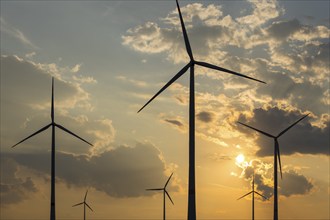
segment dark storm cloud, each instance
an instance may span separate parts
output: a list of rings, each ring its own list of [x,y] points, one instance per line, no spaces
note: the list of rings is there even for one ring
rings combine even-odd
[[[160,159],[160,152],[157,148],[150,144],[143,143],[139,143],[134,147],[126,147],[122,146],[110,151],[101,154],[97,156],[89,157],[85,155],[75,156],[71,154],[57,152],[56,157],[56,175],[59,180],[63,181],[70,187],[92,187],[100,191],[104,192],[113,197],[137,197],[151,194],[144,190],[147,188],[158,186],[168,179],[164,174],[165,166],[165,162]],[[6,154],[5,157],[14,159],[18,163],[23,166],[30,168],[41,174],[48,175],[50,171],[49,163],[50,155],[43,154]]]
[[[213,113],[204,111],[201,112],[196,115],[197,119],[206,123],[213,121],[214,117]]]
[[[329,121],[325,122],[325,126],[323,129],[311,125],[310,118],[307,117],[280,137],[279,140],[281,155],[290,155],[295,153],[308,154],[329,154],[329,129],[330,125]],[[276,107],[265,109],[260,108],[253,111],[254,117],[250,120],[246,120],[242,114],[239,120],[242,122],[264,131],[273,135],[278,135],[283,130],[299,119],[304,115],[297,111],[285,111]],[[273,155],[274,140],[271,138],[266,137],[252,130],[239,125],[237,128],[248,135],[253,135],[257,134],[257,143],[260,148],[257,152],[257,156],[269,156]]]
[[[283,173],[283,179],[279,182],[280,190],[280,194],[288,197],[292,195],[303,195],[309,193],[313,187],[313,184],[304,176],[292,170]]]
[[[17,177],[17,173],[19,170],[19,165],[13,159],[7,158],[1,158],[1,166],[0,171],[1,169],[0,190],[0,197],[1,205],[6,205],[15,204],[20,202],[29,198],[31,192],[36,192],[37,189],[34,183],[30,177],[24,178]]]

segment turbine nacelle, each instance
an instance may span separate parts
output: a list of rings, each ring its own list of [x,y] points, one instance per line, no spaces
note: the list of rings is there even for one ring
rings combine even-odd
[[[16,147],[16,146],[34,136],[46,130],[50,127],[52,126],[57,127],[62,130],[66,132],[88,144],[92,146],[94,145],[84,139],[80,137],[74,133],[64,127],[60,125],[55,123],[54,120],[54,79],[52,76],[52,87],[51,104],[51,116],[52,122],[39,130],[35,132],[29,136],[25,138],[11,147],[12,148]]]
[[[166,189],[167,186],[173,174],[174,173],[172,173],[166,182],[163,188],[157,188],[145,189],[148,191],[163,191],[163,219],[165,220],[166,212],[166,195],[174,206],[174,203],[171,198],[167,190]]]
[[[168,198],[169,198],[173,205],[174,205],[174,203],[171,198],[167,190],[166,189],[167,186],[173,174],[174,173],[172,173],[165,184],[163,188],[157,188],[145,189],[148,191],[163,191],[164,194],[166,194]]]
[[[75,207],[81,205],[87,206],[92,212],[94,210],[88,205],[86,201],[88,190],[87,190],[85,194],[83,202],[78,203],[72,206],[73,207]]]

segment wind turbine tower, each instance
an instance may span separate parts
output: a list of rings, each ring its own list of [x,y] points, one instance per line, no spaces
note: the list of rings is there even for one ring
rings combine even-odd
[[[166,195],[170,200],[171,202],[174,206],[174,204],[169,194],[166,189],[166,187],[170,180],[173,174],[174,173],[172,173],[165,184],[163,188],[158,188],[148,189],[145,190],[149,191],[163,191],[163,220],[167,219],[166,218]]]
[[[282,178],[281,160],[280,157],[280,151],[278,139],[280,137],[290,129],[298,123],[309,115],[309,113],[298,120],[282,131],[276,136],[273,135],[266,132],[253,127],[245,124],[241,122],[237,122],[242,125],[258,132],[268,137],[273,138],[274,142],[274,209],[273,220],[278,220],[278,180],[277,176],[278,170],[278,162],[279,163],[281,178]]]
[[[91,207],[88,205],[86,201],[88,190],[87,190],[85,194],[83,202],[79,203],[76,204],[71,207],[73,207],[81,205],[84,205],[84,220],[86,220],[86,206],[92,211],[93,211]]]
[[[54,113],[54,79],[52,76],[52,85],[51,106],[51,123],[42,128],[11,147],[13,148],[21,143],[34,136],[46,130],[50,127],[52,128],[52,132],[51,157],[51,199],[50,216],[50,220],[54,220],[56,219],[55,214],[55,127],[56,127],[64,131],[77,138],[90,145],[93,146],[92,144],[80,137],[64,127],[56,123],[55,124]]]
[[[198,61],[194,59],[193,54],[188,37],[183,19],[179,5],[178,0],[176,0],[177,8],[179,15],[186,50],[190,60],[184,67],[153,96],[138,112],[139,112],[168,87],[178,79],[190,68],[190,80],[189,103],[189,171],[188,194],[188,220],[196,220],[196,202],[195,179],[195,94],[194,71],[195,65],[201,66],[207,68],[224,72],[234,75],[242,77],[259,82],[264,83],[264,82],[242,74],[205,62]]]
[[[248,193],[237,199],[238,200],[239,200],[249,195],[250,194],[252,194],[252,220],[254,220],[254,194],[256,194],[264,198],[264,199],[268,199],[266,197],[256,191],[255,192],[254,181],[254,175],[253,173],[252,186],[252,191],[251,191]]]

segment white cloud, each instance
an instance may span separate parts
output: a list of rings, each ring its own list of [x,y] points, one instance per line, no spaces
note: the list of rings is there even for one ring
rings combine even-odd
[[[248,0],[248,1],[251,5],[253,8],[253,12],[249,15],[247,15],[243,17],[237,18],[237,21],[242,24],[247,24],[251,27],[257,27],[262,25],[268,21],[277,17],[284,11],[280,8],[277,2],[278,1],[260,0]]]
[[[76,64],[75,66],[71,68],[71,72],[73,73],[77,73],[80,69],[82,65],[83,64]]]
[[[114,141],[116,133],[116,131],[113,126],[112,121],[108,119],[103,119],[93,122],[96,123],[96,126],[92,126],[99,128],[96,130],[89,130],[88,132],[89,134],[93,134],[95,136],[96,140],[93,145],[94,145],[90,150],[91,154],[94,155],[99,155],[103,153],[112,149],[112,144]]]
[[[25,36],[23,32],[9,24],[3,17],[0,17],[0,21],[1,23],[0,27],[0,31],[9,35],[15,38],[20,41],[20,42],[26,46],[30,47],[34,49],[40,49],[35,45]]]
[[[326,98],[329,93],[329,44],[328,39],[329,31],[327,27],[319,25],[307,25],[296,19],[286,21],[281,18],[285,11],[277,1],[259,0],[261,1],[247,1],[253,10],[246,10],[236,18],[224,14],[220,5],[193,3],[185,5],[181,9],[194,55],[197,60],[201,59],[250,76],[267,81],[267,85],[255,84],[237,77],[232,77],[228,74],[220,73],[203,68],[196,68],[197,81],[206,76],[215,80],[206,82],[208,88],[217,88],[216,91],[207,89],[203,85],[199,86],[204,91],[196,94],[196,112],[202,111],[214,113],[214,122],[209,125],[205,123],[198,126],[197,132],[201,138],[223,145],[227,145],[233,141],[230,137],[242,137],[231,124],[236,122],[239,116],[235,112],[253,116],[254,109],[270,105],[287,106],[287,108],[313,112],[319,120],[327,111],[329,104]],[[157,23],[151,22],[130,29],[125,37],[123,35],[123,44],[143,53],[164,53],[169,61],[176,63],[187,62],[188,58],[186,53],[177,10],[175,9]],[[188,88],[176,83],[180,86],[171,85],[170,89],[175,93],[175,98],[180,105],[187,105]],[[127,37],[131,41],[124,41]],[[211,109],[217,109],[216,113]]]
[[[124,46],[125,45],[130,45],[134,49],[141,52],[152,53],[157,53],[162,52],[168,50],[172,46],[171,42],[164,43],[166,42],[166,40],[163,36],[167,30],[159,28],[157,24],[152,22],[148,22],[143,25],[138,26],[127,31],[128,35],[122,37]]]

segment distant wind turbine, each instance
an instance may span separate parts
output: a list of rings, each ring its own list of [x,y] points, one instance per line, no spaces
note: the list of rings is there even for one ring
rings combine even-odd
[[[167,196],[170,200],[173,205],[174,205],[174,204],[169,194],[166,189],[166,187],[170,180],[173,174],[173,172],[170,177],[168,179],[163,188],[145,189],[148,191],[163,191],[163,220],[165,220],[166,214],[166,198],[165,193]]]
[[[250,194],[252,194],[252,220],[254,220],[254,195],[255,193],[260,196],[267,200],[267,198],[261,194],[254,190],[254,175],[253,173],[252,187],[252,191],[251,191],[248,193],[237,199],[238,200],[239,200],[249,195]]]
[[[190,82],[189,105],[189,169],[188,204],[188,220],[196,220],[196,210],[195,187],[195,99],[194,76],[194,69],[195,65],[197,65],[211,69],[221,71],[238,76],[263,83],[265,82],[250,77],[227,69],[220,67],[214,65],[209,63],[198,61],[194,59],[192,51],[182,16],[178,1],[176,0],[177,7],[179,15],[184,40],[187,53],[191,61],[183,67],[177,74],[156,93],[138,112],[139,112],[168,87],[179,78],[190,68]]]
[[[54,118],[54,79],[52,76],[52,86],[51,107],[51,123],[42,128],[11,147],[13,148],[28,139],[46,130],[50,127],[52,127],[52,135],[51,156],[51,201],[50,216],[50,220],[55,220],[55,169],[55,127],[56,127],[70,134],[83,141],[92,146],[94,146],[93,145],[77,135],[60,125],[55,123]]]
[[[84,201],[80,203],[78,203],[72,206],[73,207],[81,205],[84,205],[84,220],[86,220],[86,206],[92,211],[93,211],[91,207],[86,203],[86,199],[88,191],[88,189],[85,194]]]
[[[278,138],[288,131],[288,130],[294,126],[299,122],[309,115],[310,114],[307,114],[282,131],[276,136],[270,134],[258,129],[251,126],[245,124],[241,122],[238,122],[238,123],[256,131],[266,136],[274,139],[274,213],[273,218],[274,220],[278,220],[278,188],[277,171],[278,173],[277,166],[277,158],[278,160],[280,169],[281,179],[282,177],[282,172],[281,165],[280,152],[278,140]]]

